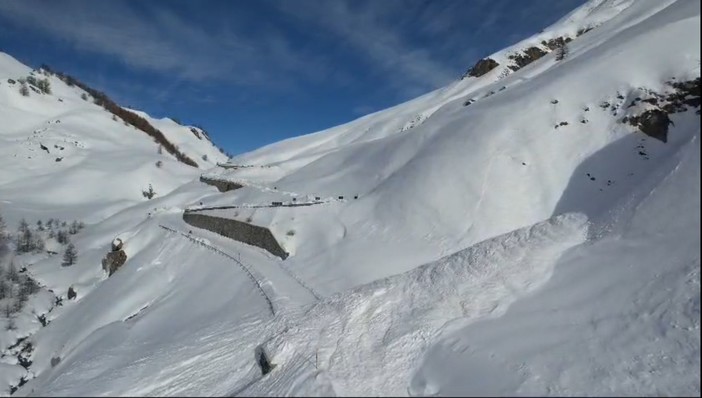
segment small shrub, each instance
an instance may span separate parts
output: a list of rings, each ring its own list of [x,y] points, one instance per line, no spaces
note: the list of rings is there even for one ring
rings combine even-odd
[[[148,190],[144,191],[142,191],[143,196],[148,199],[152,199],[156,194],[151,184],[149,184]]]
[[[19,92],[21,95],[26,97],[29,96],[29,90],[26,84],[27,83],[23,83],[20,85]]]
[[[45,78],[46,79],[41,79],[36,81],[36,85],[42,93],[47,94],[51,94],[51,89],[50,82],[49,80]]]
[[[81,94],[81,99],[85,100],[86,102],[88,99],[88,97],[86,93],[82,93],[84,94]]]
[[[288,230],[286,234],[288,236],[293,236],[295,235],[295,231],[293,230]]]
[[[158,160],[155,164],[157,168],[161,168],[163,164],[163,162],[159,160],[159,162]]]
[[[560,46],[559,46],[557,50],[556,51],[556,58],[555,56],[556,61],[560,61],[566,58],[568,54],[568,47],[564,44]]]

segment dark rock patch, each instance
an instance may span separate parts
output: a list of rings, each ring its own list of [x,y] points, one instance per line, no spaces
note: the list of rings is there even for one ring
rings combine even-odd
[[[109,277],[110,276],[125,264],[127,260],[127,256],[124,250],[119,250],[110,252],[103,258],[102,262],[102,266],[103,270],[107,272]]]
[[[557,49],[572,41],[571,37],[558,37],[553,39],[547,40],[549,41],[544,40],[540,43],[544,46],[548,48],[552,51]]]
[[[499,65],[496,61],[490,58],[485,58],[478,61],[463,77],[464,79],[466,76],[471,77],[479,77],[484,75],[492,70]]]
[[[202,138],[198,131],[194,128],[190,128],[190,130],[198,139],[202,140]]]
[[[201,176],[200,181],[206,184],[214,186],[221,192],[225,192],[238,189],[243,187],[243,185],[233,182],[225,180],[219,180],[205,177]]]
[[[594,28],[590,27],[580,28],[576,33],[577,38],[578,37],[592,30]]]
[[[669,125],[672,123],[668,115],[668,113],[662,110],[655,109],[646,111],[638,116],[633,116],[628,118],[628,123],[636,127],[645,134],[653,138],[655,138],[665,143],[667,142],[668,130]]]
[[[114,251],[118,251],[122,249],[123,247],[123,241],[119,238],[117,238],[113,240],[111,244],[111,250]]]
[[[512,54],[507,57],[511,60],[514,61],[515,65],[509,65],[509,68],[516,71],[533,62],[537,60],[547,54],[547,52],[537,47],[530,47],[520,53]]]
[[[255,350],[255,356],[256,362],[260,369],[261,369],[262,375],[266,375],[276,366],[271,363],[265,351],[262,346],[258,346]]]

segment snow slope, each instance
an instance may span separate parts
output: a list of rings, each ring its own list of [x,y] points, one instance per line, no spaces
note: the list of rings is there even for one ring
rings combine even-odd
[[[67,218],[88,215],[85,222],[96,222],[117,211],[145,200],[141,193],[151,183],[157,193],[163,195],[199,175],[200,171],[177,162],[169,153],[158,154],[158,145],[146,134],[113,118],[112,114],[88,100],[80,99],[84,92],[77,87],[70,87],[55,76],[46,76],[23,65],[6,54],[0,52],[0,171],[0,200],[7,213],[8,223],[15,224],[16,220],[12,215],[27,209],[42,208],[47,217],[61,214]],[[161,121],[158,126],[170,140],[206,168],[226,159],[209,140],[196,138],[189,128]],[[52,94],[42,94],[29,89],[29,96],[21,96],[19,78],[25,78],[30,75],[50,80]],[[156,161],[164,162],[162,167],[156,167]],[[209,162],[202,161],[202,155],[207,155]]]
[[[499,80],[498,68],[480,78],[468,78],[401,105],[319,133],[288,140],[233,158],[230,163],[254,167],[215,170],[207,176],[240,182],[248,187],[204,200],[204,206],[259,205],[279,201],[344,198],[324,205],[300,208],[215,211],[210,214],[252,220],[256,224],[271,227],[292,257],[286,261],[322,292],[332,293],[412,268],[498,234],[538,222],[567,208],[586,208],[588,213],[600,213],[622,196],[689,138],[690,129],[676,127],[700,120],[685,114],[673,114],[674,127],[667,145],[644,135],[621,119],[641,112],[641,106],[627,107],[644,89],[664,93],[671,77],[683,82],[699,76],[699,6],[694,2],[648,1],[626,2],[590,2],[550,28],[546,32],[573,31],[596,23],[600,25],[569,43],[570,55],[558,63],[552,53]],[[614,142],[619,147],[601,162],[586,162],[597,153]],[[406,131],[402,128],[417,115],[425,115],[424,122]],[[524,42],[538,42],[556,33],[542,33]],[[501,61],[500,54],[516,51],[514,47],[493,56]],[[646,156],[640,156],[638,145],[643,145]],[[463,106],[467,99],[477,99],[469,106]],[[375,266],[380,260],[387,264],[380,268]]]
[[[535,395],[661,395],[694,396],[700,393],[700,151],[699,134],[661,167],[663,172],[650,178],[637,189],[640,200],[623,206],[629,214],[617,220],[606,237],[579,248],[560,260],[553,277],[541,291],[511,307],[504,316],[481,323],[462,327],[460,321],[431,348],[412,380],[411,393],[418,395],[434,394],[455,395],[469,391],[474,394]]]
[[[0,358],[4,379],[15,387],[22,376],[26,381],[16,395],[424,395],[700,395],[700,255],[699,91],[686,112],[671,112],[667,143],[650,137],[623,120],[655,107],[635,98],[674,92],[671,82],[699,79],[700,4],[684,0],[592,0],[535,36],[490,56],[501,66],[478,78],[466,78],[416,99],[329,130],[281,142],[229,160],[233,167],[207,170],[205,176],[241,182],[244,188],[224,193],[195,181],[183,183],[150,201],[138,201],[110,212],[73,238],[80,253],[77,264],[61,268],[59,256],[17,257],[32,276],[65,301],[46,314],[49,322],[44,328],[25,310],[23,327],[11,336],[32,344],[31,364],[25,371],[11,354]],[[284,261],[264,251],[183,223],[183,209],[233,205],[204,213],[268,226],[291,255]],[[504,73],[515,51],[566,35],[575,35],[565,60],[556,61],[553,52],[514,72]],[[6,191],[17,198],[8,206],[13,216],[44,217],[46,205],[32,194],[13,188]],[[108,279],[99,264],[116,236],[124,241],[127,263]],[[84,219],[92,209],[87,201],[62,207]],[[304,207],[264,207],[274,201],[302,203],[318,198],[322,203]],[[261,352],[275,367],[262,376]],[[64,299],[70,285],[78,291],[76,300]],[[166,130],[170,120],[151,120]]]

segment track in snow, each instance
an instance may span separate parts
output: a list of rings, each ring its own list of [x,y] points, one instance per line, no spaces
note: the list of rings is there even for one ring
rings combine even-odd
[[[185,233],[160,224],[159,225],[160,227],[170,232],[178,234],[186,238],[192,242],[198,244],[207,248],[231,260],[241,267],[241,268],[252,281],[256,285],[257,289],[267,303],[271,315],[275,315],[275,311],[273,303],[271,299],[263,288],[261,282],[256,278],[248,267],[237,259],[229,254],[214,246]]]

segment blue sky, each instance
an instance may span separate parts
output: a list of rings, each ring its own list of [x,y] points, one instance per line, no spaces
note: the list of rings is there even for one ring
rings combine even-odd
[[[237,0],[149,0],[59,0],[1,0],[0,5],[0,49],[35,68],[43,63],[74,76],[111,96],[120,104],[135,107],[158,117],[175,117],[185,123],[202,125],[224,149],[236,154],[285,138],[325,129],[404,101],[444,85],[461,76],[476,60],[541,30],[584,2],[580,0]]]

